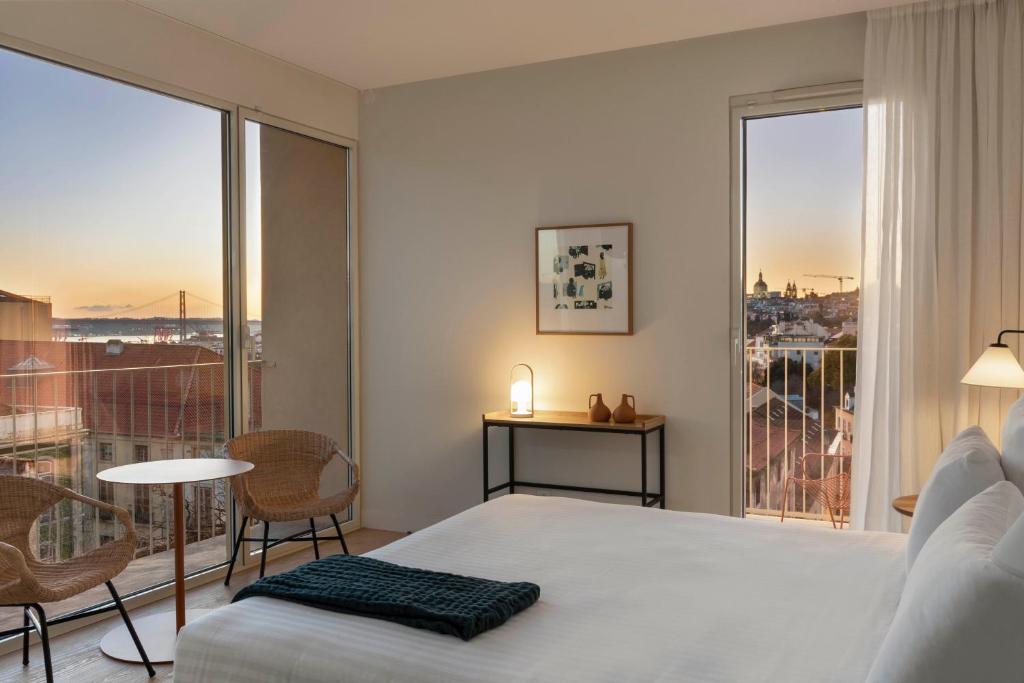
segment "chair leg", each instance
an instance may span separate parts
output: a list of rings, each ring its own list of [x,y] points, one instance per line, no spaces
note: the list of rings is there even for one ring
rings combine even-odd
[[[23,636],[22,649],[22,658],[23,666],[29,666],[29,660],[30,628],[31,622],[29,616],[29,606],[23,606],[23,622],[25,629]]]
[[[316,560],[320,560],[320,554],[319,550],[315,524],[313,517],[309,519],[312,541]]]
[[[147,670],[150,678],[155,677],[155,671],[150,661],[142,643],[125,608],[121,599],[115,589],[111,581],[107,581],[106,585],[121,615],[127,629]]]
[[[259,578],[263,578],[265,573],[268,541],[270,522],[265,520],[263,521],[264,528],[260,566]]]
[[[330,516],[336,529],[344,554],[348,555],[349,553],[340,525],[337,519],[335,514],[332,513]]]
[[[48,632],[45,613],[41,605],[35,603],[30,606],[36,611],[38,619],[38,630],[42,644],[43,649],[45,673],[47,683],[53,683],[53,672]]]
[[[239,550],[243,540],[248,520],[248,516],[243,516],[236,542],[235,542],[231,559],[226,577],[224,582],[224,586],[228,586],[233,572],[233,568],[236,562]]]

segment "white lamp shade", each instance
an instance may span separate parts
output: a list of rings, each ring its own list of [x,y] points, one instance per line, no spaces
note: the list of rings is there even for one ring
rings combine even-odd
[[[991,345],[982,354],[960,381],[965,384],[994,387],[1024,389],[1024,371],[1011,350],[1007,346]]]
[[[524,415],[532,413],[532,388],[529,382],[524,380],[520,380],[511,385],[511,397],[512,413],[518,415]]]
[[[523,362],[513,366],[510,375],[510,413],[512,417],[527,418],[533,418],[533,380],[534,376],[532,368]]]

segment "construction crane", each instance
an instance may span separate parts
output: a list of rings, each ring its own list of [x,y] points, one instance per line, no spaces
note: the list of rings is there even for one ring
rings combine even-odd
[[[803,277],[821,278],[836,279],[839,283],[839,292],[842,293],[843,291],[843,280],[851,280],[856,279],[852,276],[837,275],[815,274],[804,274]]]

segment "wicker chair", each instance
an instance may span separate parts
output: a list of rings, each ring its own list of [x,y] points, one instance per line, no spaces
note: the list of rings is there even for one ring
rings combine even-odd
[[[52,682],[53,674],[47,625],[53,625],[115,609],[119,611],[151,678],[155,672],[125,608],[111,580],[125,569],[134,556],[137,538],[130,514],[127,510],[89,498],[66,488],[29,477],[2,475],[0,479],[0,606],[19,606],[23,608],[24,626],[0,633],[1,637],[22,633],[22,659],[25,666],[29,665],[29,636],[34,629],[41,639],[47,681]],[[92,551],[64,562],[48,563],[40,561],[30,549],[30,531],[37,518],[48,509],[64,500],[78,501],[112,514],[124,525],[125,532],[122,538],[104,544]],[[48,620],[40,603],[64,600],[104,583],[113,597],[113,604],[107,604]]]
[[[784,522],[790,486],[798,487],[809,494],[828,512],[833,527],[837,529],[836,514],[839,520],[838,528],[842,528],[849,515],[851,474],[850,469],[851,456],[847,455],[820,453],[809,453],[798,459],[801,476],[792,475],[787,477],[783,489],[780,522]],[[808,461],[819,470],[815,478],[814,472],[808,471]]]
[[[268,548],[287,541],[312,541],[316,559],[320,557],[314,517],[329,515],[337,532],[337,537],[324,537],[319,540],[339,540],[345,555],[348,549],[336,515],[351,504],[359,489],[359,467],[327,436],[299,430],[270,430],[249,433],[228,441],[224,448],[227,457],[253,463],[255,467],[248,472],[231,478],[232,491],[242,519],[225,582],[229,583],[242,541],[262,541],[259,577],[264,576]],[[336,494],[321,499],[319,492],[321,472],[336,454],[352,471],[351,486]],[[308,520],[310,529],[284,538],[269,539],[270,523]],[[262,539],[244,537],[249,520],[262,521],[264,526]]]

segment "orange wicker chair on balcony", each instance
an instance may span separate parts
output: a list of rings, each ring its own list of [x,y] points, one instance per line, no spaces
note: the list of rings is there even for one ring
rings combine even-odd
[[[29,663],[29,639],[32,629],[38,633],[42,644],[47,682],[52,682],[53,676],[48,630],[49,626],[115,609],[119,611],[151,678],[155,672],[111,579],[121,573],[134,557],[137,539],[130,513],[126,510],[85,496],[63,487],[29,477],[2,475],[0,479],[0,606],[17,606],[23,608],[24,626],[0,633],[0,637],[22,633],[22,657],[24,667]],[[89,552],[66,561],[51,563],[40,561],[31,550],[29,536],[35,521],[47,510],[64,500],[77,501],[115,515],[125,529],[124,537],[106,543]],[[48,620],[41,603],[64,600],[104,583],[110,592],[113,602]]]
[[[339,540],[345,555],[348,551],[337,515],[352,503],[359,489],[359,467],[341,450],[333,439],[317,433],[294,430],[269,430],[249,433],[228,441],[224,448],[227,457],[253,463],[255,467],[248,472],[231,478],[232,491],[242,519],[225,582],[229,583],[242,541],[262,541],[259,577],[264,577],[267,550],[277,544],[289,541],[312,541],[316,559],[320,557],[314,518],[329,515],[337,532],[337,537],[323,537],[318,540]],[[339,457],[351,470],[350,485],[341,492],[322,498],[319,494],[321,472],[335,456]],[[269,530],[272,522],[285,522],[308,520],[310,529],[284,538],[269,539]],[[263,522],[263,539],[244,537],[249,519]]]
[[[808,453],[804,456],[798,457],[796,465],[800,471],[800,476],[791,475],[786,478],[783,491],[780,522],[784,522],[790,487],[802,490],[820,504],[823,510],[827,511],[833,527],[837,528],[836,518],[838,515],[838,528],[842,528],[849,516],[850,502],[850,485],[851,481],[850,466],[851,456],[847,455],[815,453]],[[816,477],[813,469],[817,469]]]

